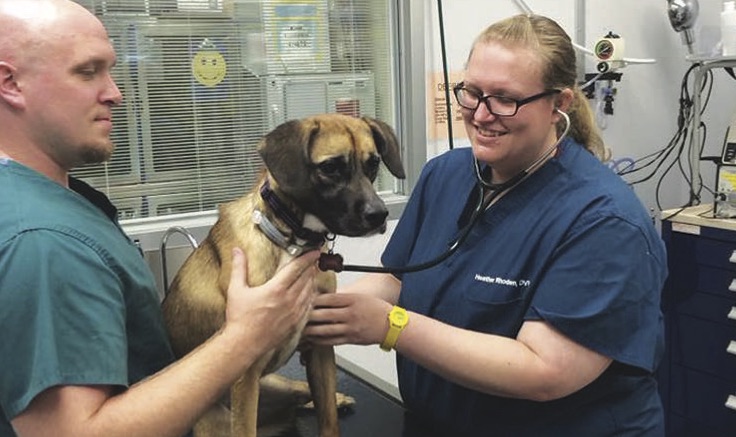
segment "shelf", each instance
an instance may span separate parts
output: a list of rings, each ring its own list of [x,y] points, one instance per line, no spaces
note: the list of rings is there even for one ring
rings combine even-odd
[[[692,63],[701,63],[706,64],[723,62],[724,63],[731,63],[736,64],[736,55],[732,56],[717,56],[717,57],[698,55],[689,55],[691,56],[686,56],[686,60]]]
[[[712,227],[727,230],[736,231],[736,219],[713,218],[713,204],[709,203],[685,208],[676,208],[662,211],[660,216],[661,220],[667,220],[676,223],[688,225]]]

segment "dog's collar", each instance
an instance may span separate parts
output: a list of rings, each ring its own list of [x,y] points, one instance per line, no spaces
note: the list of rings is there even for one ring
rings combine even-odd
[[[260,190],[260,195],[277,217],[287,225],[293,234],[290,236],[279,230],[261,211],[255,210],[252,217],[253,221],[266,236],[273,242],[284,249],[293,256],[298,256],[308,250],[318,249],[324,244],[328,237],[328,233],[317,232],[304,227],[299,223],[297,218],[293,213],[275,193],[270,187],[269,181],[266,179]]]

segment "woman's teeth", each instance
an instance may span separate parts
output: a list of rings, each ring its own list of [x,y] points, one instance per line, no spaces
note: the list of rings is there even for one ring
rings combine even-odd
[[[504,135],[504,133],[499,131],[491,130],[484,129],[479,127],[478,131],[481,135],[491,137],[496,137]]]

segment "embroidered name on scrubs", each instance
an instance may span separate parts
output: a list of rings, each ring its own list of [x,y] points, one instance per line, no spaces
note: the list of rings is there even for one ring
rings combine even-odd
[[[525,279],[517,280],[507,279],[499,277],[494,277],[485,275],[475,274],[474,278],[476,281],[483,282],[490,284],[494,284],[503,285],[514,287],[526,287],[530,286],[530,281]]]

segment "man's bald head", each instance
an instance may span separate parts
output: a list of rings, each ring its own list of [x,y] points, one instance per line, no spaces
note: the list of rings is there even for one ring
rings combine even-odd
[[[0,42],[0,61],[5,61],[13,64],[32,56],[44,56],[52,43],[61,41],[74,34],[74,24],[82,20],[97,20],[92,14],[79,4],[69,0],[0,0],[0,29],[4,29]]]
[[[109,158],[114,147],[110,139],[112,127],[112,108],[122,102],[122,96],[112,77],[112,69],[116,63],[116,54],[103,24],[90,12],[80,5],[69,0],[0,0],[0,140],[0,153],[39,171],[65,185],[69,169],[85,164],[101,162]]]

